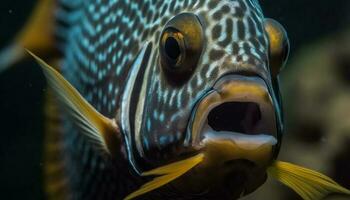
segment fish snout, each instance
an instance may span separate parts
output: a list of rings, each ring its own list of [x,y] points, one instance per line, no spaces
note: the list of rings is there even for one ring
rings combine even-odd
[[[258,77],[245,76],[239,75],[226,75],[217,81],[213,88],[199,103],[194,113],[191,129],[193,146],[202,149],[205,153],[208,164],[213,163],[217,164],[239,159],[245,159],[253,162],[259,165],[267,166],[273,158],[273,149],[277,142],[277,124],[275,108],[267,86],[264,80]]]

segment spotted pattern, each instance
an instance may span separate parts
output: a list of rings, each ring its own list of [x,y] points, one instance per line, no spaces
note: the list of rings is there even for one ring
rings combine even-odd
[[[195,104],[212,85],[224,74],[229,73],[246,71],[256,73],[270,82],[267,66],[267,50],[268,42],[263,27],[263,15],[257,0],[185,0],[157,1],[153,0],[137,1],[113,0],[59,0],[59,8],[56,13],[58,26],[56,33],[64,57],[62,71],[64,75],[96,109],[106,116],[114,118],[118,109],[131,63],[146,42],[151,42],[153,47],[148,89],[144,98],[146,99],[142,112],[141,137],[136,139],[141,140],[145,153],[154,148],[160,150],[171,144],[178,144],[184,139],[184,135],[191,110]],[[173,17],[183,12],[191,12],[199,16],[204,22],[203,28],[205,35],[205,47],[197,67],[190,79],[180,87],[173,87],[163,75],[159,63],[159,52],[158,45],[161,32],[165,24]],[[97,155],[85,139],[79,136],[70,123],[66,121],[65,146],[67,158],[68,173],[71,178],[72,190],[82,198],[89,194],[96,197],[104,191],[109,191],[116,196],[122,194],[121,190],[130,191],[132,187],[126,189],[118,183],[121,168],[116,168],[112,161]],[[162,158],[166,155],[161,153],[155,154],[145,154],[149,160]]]
[[[207,91],[211,88],[215,81],[223,75],[228,73],[240,71],[248,71],[256,73],[268,80],[269,76],[267,67],[267,39],[263,27],[263,16],[259,5],[254,1],[209,1],[205,2],[200,2],[192,8],[184,9],[183,12],[193,12],[205,20],[205,28],[206,47],[199,63],[193,75],[188,82],[180,87],[172,87],[168,82],[165,76],[162,76],[161,67],[157,66],[153,67],[153,80],[149,88],[145,109],[147,114],[143,120],[145,128],[141,136],[146,151],[152,148],[156,147],[156,151],[162,150],[164,147],[183,139],[190,113],[195,104],[203,95]],[[167,155],[165,153],[161,153],[159,158],[154,151],[151,150],[147,158],[157,160]]]

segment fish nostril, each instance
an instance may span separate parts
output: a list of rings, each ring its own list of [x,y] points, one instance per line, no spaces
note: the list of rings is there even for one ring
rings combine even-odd
[[[261,119],[261,112],[258,104],[253,102],[227,102],[218,106],[211,110],[207,118],[208,120],[208,124],[213,130],[218,131],[224,131],[237,132],[247,134],[254,134],[255,127]]]

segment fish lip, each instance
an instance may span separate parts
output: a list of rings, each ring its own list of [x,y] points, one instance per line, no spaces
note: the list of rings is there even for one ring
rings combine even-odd
[[[235,144],[244,150],[252,150],[257,149],[264,145],[269,145],[273,146],[277,144],[277,140],[275,136],[264,134],[253,135],[249,136],[241,133],[235,132],[226,132],[219,134],[214,134],[210,132],[204,135],[204,139],[200,142],[199,146],[204,146],[212,140],[228,140]]]
[[[225,74],[215,82],[211,89],[210,88],[202,98],[198,100],[191,114],[189,123],[187,127],[187,136],[185,140],[185,145],[193,147],[195,149],[199,150],[203,149],[208,139],[223,139],[226,137],[226,139],[230,139],[234,142],[237,142],[237,139],[244,139],[237,143],[242,143],[252,141],[255,139],[263,138],[260,145],[256,144],[256,148],[264,144],[269,144],[273,146],[276,146],[278,142],[278,126],[278,122],[279,122],[277,114],[275,110],[274,100],[271,94],[270,89],[263,78],[255,74],[251,76],[249,76],[242,74]],[[215,136],[206,134],[200,135],[202,133],[193,134],[193,127],[195,123],[197,113],[200,106],[202,102],[209,98],[213,95],[217,94],[219,89],[224,85],[230,82],[239,81],[251,81],[260,87],[265,90],[268,100],[271,105],[270,110],[270,114],[275,115],[272,117],[273,131],[269,132],[262,133],[250,136],[238,137],[243,135],[238,132],[231,132],[233,133],[232,137],[227,137],[227,133],[220,133]],[[228,102],[231,100],[229,98],[223,101],[215,101],[207,107],[212,106],[215,108],[220,105],[224,102]],[[201,120],[208,117],[208,113],[214,108],[210,108],[200,119]]]

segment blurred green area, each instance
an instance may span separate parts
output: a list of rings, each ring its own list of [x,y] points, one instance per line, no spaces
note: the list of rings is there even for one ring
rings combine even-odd
[[[350,0],[337,0],[333,1],[325,0],[304,0],[282,1],[265,0],[260,2],[267,17],[274,18],[282,23],[288,32],[292,47],[290,61],[281,75],[283,100],[285,105],[286,131],[281,152],[279,159],[293,162],[322,172],[334,178],[341,184],[350,188],[350,104],[350,15],[348,11],[350,7]],[[27,60],[0,75],[0,118],[2,141],[0,148],[0,191],[1,199],[43,199],[43,195],[41,174],[43,129],[42,107],[45,82],[41,73],[33,61]],[[3,0],[0,7],[0,47],[3,48],[11,42],[15,34],[22,27],[29,15],[35,1]],[[299,198],[295,193],[275,182],[269,180],[267,184],[247,199],[295,200]],[[334,196],[332,200],[343,199]]]

